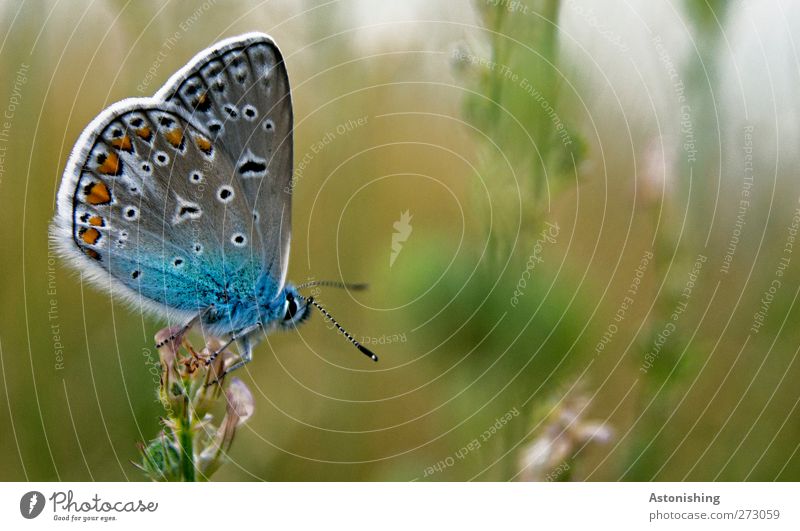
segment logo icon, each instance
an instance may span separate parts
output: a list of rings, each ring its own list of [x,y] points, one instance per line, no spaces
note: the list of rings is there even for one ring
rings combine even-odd
[[[20,503],[20,511],[23,517],[27,519],[32,519],[37,517],[43,511],[45,504],[45,497],[41,492],[35,491],[30,491],[22,496]]]
[[[412,227],[410,223],[412,216],[407,209],[405,212],[401,213],[400,219],[392,224],[395,231],[392,235],[391,253],[389,262],[390,268],[392,267],[399,254],[402,249],[402,245],[409,237],[412,231]]]

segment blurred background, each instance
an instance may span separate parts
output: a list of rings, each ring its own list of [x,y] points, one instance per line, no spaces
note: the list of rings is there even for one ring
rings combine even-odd
[[[254,361],[239,373],[255,397],[255,414],[239,432],[217,480],[800,480],[798,386],[800,255],[794,252],[800,216],[798,168],[800,57],[793,38],[800,30],[800,5],[787,0],[726,2],[718,0],[498,0],[466,2],[272,1],[139,2],[109,1],[6,1],[0,4],[0,241],[2,269],[0,280],[0,480],[140,480],[137,446],[160,430],[153,334],[166,324],[114,303],[82,279],[47,247],[57,187],[70,150],[85,125],[108,104],[126,97],[150,95],[196,52],[223,38],[254,30],[271,34],[283,50],[294,92],[296,177],[290,279],[369,281],[367,292],[322,290],[319,295],[333,315],[382,358],[374,365],[333,333],[318,315],[296,332],[276,334],[257,347]]]

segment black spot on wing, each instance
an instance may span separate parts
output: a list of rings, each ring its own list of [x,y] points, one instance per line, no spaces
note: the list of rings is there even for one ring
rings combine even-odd
[[[251,160],[247,160],[239,166],[238,171],[242,176],[254,176],[261,175],[265,174],[267,168],[265,164],[261,162]]]

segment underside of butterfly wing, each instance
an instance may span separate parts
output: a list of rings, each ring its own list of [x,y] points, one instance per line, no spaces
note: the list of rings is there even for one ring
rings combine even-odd
[[[59,248],[92,280],[128,300],[165,313],[187,318],[212,304],[224,311],[226,306],[254,304],[254,291],[275,289],[262,275],[260,240],[250,238],[252,211],[238,182],[229,178],[234,169],[231,161],[219,151],[209,133],[193,124],[182,110],[169,103],[150,99],[132,99],[117,103],[106,110],[87,127],[69,161],[59,191],[54,238]]]
[[[169,80],[156,96],[180,107],[199,125],[209,132],[215,141],[228,155],[234,166],[230,177],[239,183],[254,214],[251,234],[262,241],[264,271],[277,280],[275,294],[285,285],[291,232],[291,186],[293,155],[293,114],[288,75],[281,52],[269,36],[258,33],[251,33],[223,41],[200,53]]]

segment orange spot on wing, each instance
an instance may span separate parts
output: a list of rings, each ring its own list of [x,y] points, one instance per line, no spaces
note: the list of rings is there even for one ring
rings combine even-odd
[[[124,135],[123,137],[117,138],[112,139],[110,143],[115,148],[123,150],[127,152],[132,152],[132,144],[131,139],[128,135]]]
[[[136,131],[137,136],[148,142],[151,140],[152,136],[152,132],[150,128],[146,126],[138,129]]]
[[[93,226],[105,226],[104,221],[102,217],[98,215],[93,215],[95,216],[90,217],[88,221],[89,224]]]
[[[195,142],[198,148],[209,156],[212,153],[213,147],[211,140],[198,134],[195,138]]]
[[[122,164],[117,154],[113,152],[108,152],[104,159],[98,168],[98,172],[108,175],[119,175],[121,172]]]
[[[111,196],[108,188],[103,182],[100,181],[89,184],[84,190],[86,194],[86,202],[93,205],[108,204],[111,200]]]
[[[93,228],[83,228],[79,233],[82,240],[86,243],[92,245],[96,243],[100,239],[101,233],[97,229]]]
[[[173,147],[177,149],[181,149],[183,145],[183,131],[179,128],[168,131],[164,135],[167,140]]]
[[[81,249],[83,250],[83,251],[86,255],[95,260],[100,260],[100,254],[96,251],[94,249],[86,248]]]

